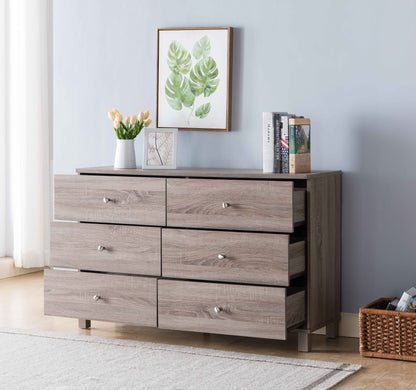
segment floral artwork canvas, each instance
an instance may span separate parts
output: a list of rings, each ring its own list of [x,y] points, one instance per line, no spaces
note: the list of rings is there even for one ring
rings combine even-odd
[[[158,81],[157,104],[157,128],[174,127],[184,130],[206,130],[229,131],[231,114],[231,78],[232,30],[229,26],[224,28],[210,28],[158,29]]]
[[[177,129],[160,129],[145,129],[144,142],[143,167],[145,169],[176,169],[177,136]]]

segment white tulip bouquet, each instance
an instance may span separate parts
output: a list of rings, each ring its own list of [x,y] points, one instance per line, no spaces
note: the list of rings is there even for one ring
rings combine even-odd
[[[135,139],[144,127],[148,127],[152,121],[149,117],[149,111],[140,111],[139,115],[128,116],[123,120],[122,116],[117,109],[112,109],[114,110],[108,112],[108,116],[110,120],[114,122],[114,129],[116,133],[118,139],[122,139],[126,140],[131,139]]]

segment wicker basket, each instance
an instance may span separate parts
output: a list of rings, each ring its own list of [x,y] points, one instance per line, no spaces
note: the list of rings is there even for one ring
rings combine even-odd
[[[393,311],[384,310],[391,299],[387,298],[381,298],[360,309],[359,318],[360,346],[360,353],[362,356],[394,359],[403,360],[416,361],[416,313]]]

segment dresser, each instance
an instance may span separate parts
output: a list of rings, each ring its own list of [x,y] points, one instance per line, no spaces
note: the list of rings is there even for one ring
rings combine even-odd
[[[255,170],[205,169],[148,170],[102,167],[77,169],[77,175],[55,175],[54,221],[51,230],[51,268],[45,271],[45,315],[78,318],[80,328],[89,328],[93,319],[166,329],[285,340],[289,331],[297,332],[299,351],[311,350],[311,333],[326,325],[327,337],[336,337],[340,315],[341,195],[341,171],[320,171],[302,174],[267,174]]]

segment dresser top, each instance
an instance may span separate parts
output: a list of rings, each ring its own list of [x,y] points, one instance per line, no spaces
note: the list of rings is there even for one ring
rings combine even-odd
[[[281,180],[302,180],[317,177],[322,175],[341,174],[341,171],[313,171],[309,173],[288,174],[274,173],[265,173],[261,170],[251,169],[234,169],[212,168],[192,168],[170,169],[132,169],[116,169],[110,165],[103,167],[79,168],[75,171],[80,174],[103,175],[139,176],[156,177],[179,177],[202,178],[254,179]]]

